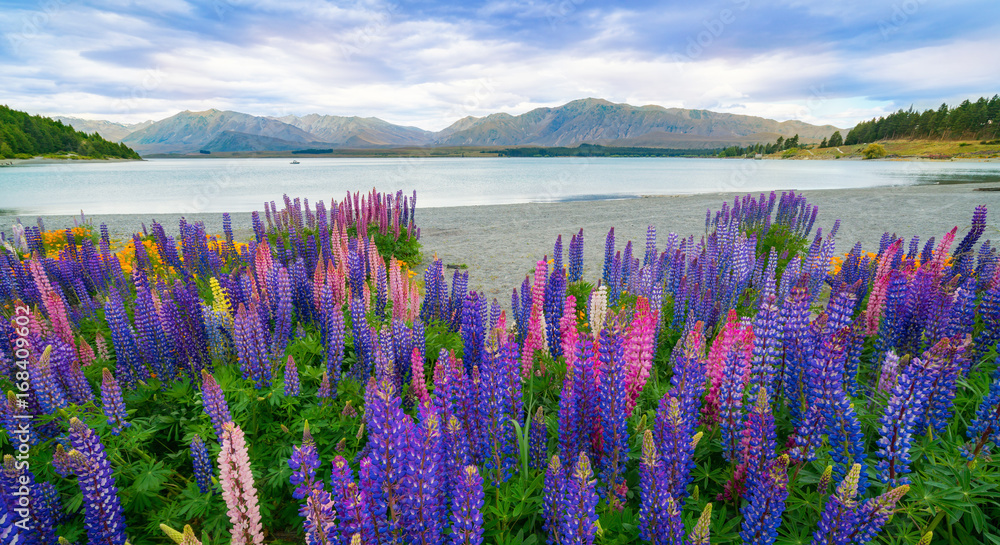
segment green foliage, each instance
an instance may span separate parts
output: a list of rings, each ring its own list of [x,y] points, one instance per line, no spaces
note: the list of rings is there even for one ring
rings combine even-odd
[[[94,158],[117,158],[140,159],[138,154],[123,144],[107,141],[96,133],[90,135],[77,131],[61,122],[40,116],[34,116],[0,105],[0,158],[29,158],[36,155],[71,151],[79,155]]]
[[[887,153],[886,149],[880,144],[876,143],[872,143],[865,147],[862,153],[863,158],[867,160],[870,159],[875,159],[885,157]]]
[[[943,103],[937,110],[929,109],[921,113],[912,108],[860,123],[848,133],[845,144],[850,145],[860,144],[889,139],[926,138],[953,140],[965,139],[990,140],[1000,136],[1000,95],[995,95],[989,99],[981,96],[975,103],[965,99],[958,107],[952,108]]]

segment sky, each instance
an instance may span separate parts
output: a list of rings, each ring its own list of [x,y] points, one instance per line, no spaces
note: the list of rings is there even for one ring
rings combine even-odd
[[[225,109],[266,116],[320,114],[369,116],[437,131],[466,116],[480,116],[500,111],[516,114],[589,96],[636,105],[694,108],[846,127],[910,105],[920,110],[1000,93],[1000,3],[995,0],[730,0],[684,1],[507,0],[450,2],[430,0],[364,0],[353,2],[292,0],[60,0],[0,1],[0,103],[33,113],[132,122],[162,119],[183,110]]]

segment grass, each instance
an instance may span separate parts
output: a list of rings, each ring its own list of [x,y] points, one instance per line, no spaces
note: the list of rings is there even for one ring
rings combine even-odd
[[[1000,158],[1000,142],[917,140],[894,140],[879,142],[886,150],[888,159],[897,158],[912,158],[945,159],[958,158],[973,159]],[[813,148],[808,150],[802,149],[790,154],[786,151],[768,155],[767,158],[810,159],[838,159],[842,158],[861,159],[863,151],[867,144],[848,146],[843,145],[838,148]]]

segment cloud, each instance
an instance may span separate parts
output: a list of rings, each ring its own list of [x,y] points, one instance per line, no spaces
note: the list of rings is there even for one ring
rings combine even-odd
[[[503,111],[516,114],[589,96],[630,103],[696,108],[844,126],[912,104],[925,107],[994,93],[1000,68],[981,60],[1000,45],[1000,4],[990,0],[959,0],[947,3],[917,0],[823,2],[799,0],[720,0],[702,3],[640,1],[616,4],[579,0],[494,0],[478,4],[434,1],[209,0],[205,2],[108,0],[82,3],[54,0],[45,3],[19,2],[4,7],[0,23],[0,93],[11,106],[35,112],[132,122],[165,117],[184,109],[230,109],[263,115],[320,113],[371,116],[436,131],[461,117]]]

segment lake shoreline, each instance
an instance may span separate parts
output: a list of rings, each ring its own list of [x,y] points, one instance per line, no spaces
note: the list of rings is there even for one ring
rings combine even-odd
[[[512,290],[532,269],[536,261],[551,253],[557,235],[562,235],[564,248],[568,247],[569,237],[583,227],[585,235],[585,277],[595,282],[602,265],[604,237],[612,226],[621,247],[627,239],[642,246],[648,225],[656,226],[659,246],[663,246],[668,232],[699,237],[704,231],[706,209],[716,210],[747,191],[678,195],[663,195],[582,201],[420,208],[418,203],[416,221],[421,230],[424,261],[413,268],[420,272],[437,255],[446,265],[465,266],[470,275],[470,287],[506,303]],[[902,185],[854,189],[827,189],[801,190],[819,209],[816,227],[828,232],[837,218],[842,220],[836,252],[842,255],[860,240],[865,250],[876,251],[881,234],[888,230],[907,239],[915,235],[923,241],[932,236],[940,238],[951,228],[959,226],[959,239],[968,228],[975,206],[985,204],[996,213],[1000,210],[1000,181],[995,183]],[[181,214],[109,214],[88,216],[97,225],[105,221],[113,239],[125,240],[155,220],[175,235]],[[251,213],[232,214],[232,223],[236,240],[246,241],[252,237]],[[222,213],[186,214],[186,221],[202,221],[211,235],[222,233]],[[43,216],[46,229],[72,227],[79,216]],[[1000,239],[998,222],[990,220],[984,238]],[[15,216],[0,213],[0,224],[6,232]],[[22,215],[22,222],[34,224],[34,217]]]

